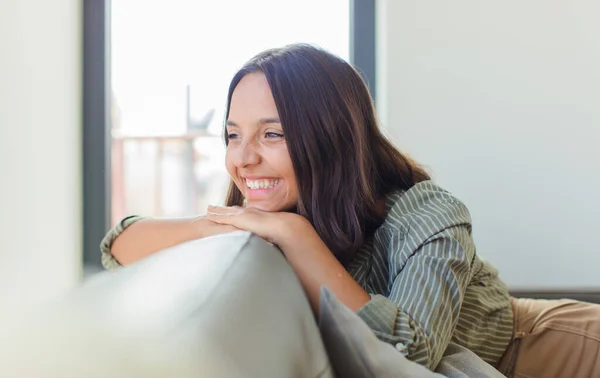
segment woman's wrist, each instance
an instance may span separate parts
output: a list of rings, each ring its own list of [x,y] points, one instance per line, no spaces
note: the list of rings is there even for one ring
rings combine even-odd
[[[189,223],[189,228],[190,240],[199,239],[209,236],[208,232],[209,228],[207,224],[209,221],[202,215],[192,219]]]
[[[306,239],[307,233],[314,229],[307,219],[297,214],[291,213],[280,213],[281,219],[278,223],[279,231],[275,234],[279,235],[272,241],[285,252],[285,249],[297,244],[298,240]]]

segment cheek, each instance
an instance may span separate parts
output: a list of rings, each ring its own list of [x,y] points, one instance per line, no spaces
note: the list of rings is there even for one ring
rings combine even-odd
[[[225,167],[227,171],[230,176],[234,181],[238,187],[239,189],[239,184],[237,176],[237,170],[232,158],[228,151],[227,153],[226,151],[225,162]]]
[[[282,175],[287,183],[288,189],[288,193],[296,195],[297,193],[297,185],[296,178],[293,166],[290,158],[288,155],[286,159],[281,159],[282,163],[281,167]]]
[[[231,155],[229,148],[227,151],[226,149],[225,160],[225,165],[226,169],[231,176],[233,176],[235,172],[235,166],[233,163],[233,159]]]
[[[297,191],[297,185],[295,173],[292,166],[290,165],[288,170],[286,179],[290,184],[291,188],[293,191]]]
[[[285,179],[288,184],[295,184],[295,174],[290,156],[286,149],[282,149],[271,155],[270,159],[274,167],[277,171],[280,176]]]

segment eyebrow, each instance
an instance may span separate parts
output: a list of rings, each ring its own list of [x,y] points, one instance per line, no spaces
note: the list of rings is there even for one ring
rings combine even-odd
[[[261,118],[258,123],[261,124],[271,124],[276,123],[281,124],[281,122],[279,118],[277,117],[273,117],[269,118]],[[226,126],[232,126],[239,127],[239,125],[234,122],[230,120],[228,120],[226,124],[228,125]]]

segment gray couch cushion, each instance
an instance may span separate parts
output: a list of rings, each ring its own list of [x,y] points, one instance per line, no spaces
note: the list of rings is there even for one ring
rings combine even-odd
[[[148,342],[161,346],[156,350],[169,350],[174,359],[199,371],[210,372],[199,376],[232,377],[332,377],[331,368],[310,306],[299,281],[279,250],[247,232],[238,232],[185,243],[153,255],[135,264],[110,272],[102,272],[53,309],[54,316],[42,315],[45,320],[38,330],[38,341],[45,345],[51,344],[47,338],[54,337],[61,341],[59,350],[46,349],[45,353],[55,356],[53,367],[60,358],[67,358],[63,367],[74,361],[79,365],[95,366],[101,354],[103,364],[118,366],[138,349],[143,350]],[[142,358],[149,369],[156,360]],[[76,329],[78,332],[56,332],[57,329]],[[69,368],[65,368],[62,376],[68,376]],[[157,355],[149,350],[145,355]],[[133,356],[130,361],[141,361]],[[21,353],[31,354],[30,349]]]
[[[360,317],[336,299],[334,295],[324,286],[321,291],[320,304],[319,327],[332,364],[337,376],[348,378],[433,378],[444,377],[462,378],[466,377],[485,378],[499,378],[504,376],[472,352],[465,348],[455,344],[450,344],[445,353],[435,372],[409,360],[392,346],[379,340]]]

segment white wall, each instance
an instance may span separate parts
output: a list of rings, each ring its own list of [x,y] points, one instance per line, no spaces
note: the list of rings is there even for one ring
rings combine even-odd
[[[56,298],[78,282],[81,268],[81,158],[80,149],[81,127],[81,17],[80,2],[76,0],[37,1],[33,0],[1,0],[0,7],[0,276],[0,304],[17,303],[30,304]]]
[[[471,210],[478,252],[499,268],[501,275],[512,288],[600,288],[600,30],[600,1],[509,0],[492,2],[471,0],[445,2],[426,0],[377,0],[378,100],[382,121],[396,144],[432,169],[438,182],[464,200]]]

